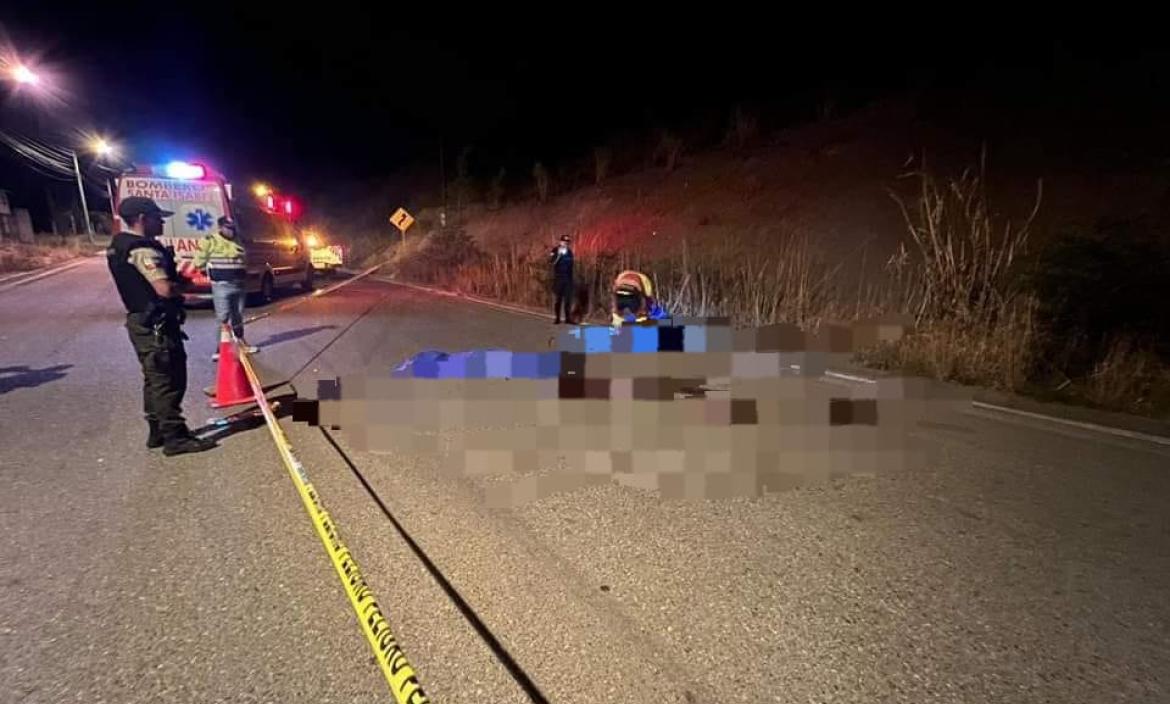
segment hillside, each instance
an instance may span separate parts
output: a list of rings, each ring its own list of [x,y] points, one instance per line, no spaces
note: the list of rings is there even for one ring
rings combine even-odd
[[[983,142],[929,125],[904,104],[885,104],[835,122],[806,125],[776,133],[750,151],[739,155],[729,148],[684,156],[673,172],[658,168],[609,178],[603,184],[557,195],[540,205],[533,193],[518,194],[495,211],[480,202],[448,214],[488,251],[511,246],[546,246],[562,233],[575,235],[578,251],[584,254],[645,249],[661,253],[676,249],[685,239],[691,248],[738,237],[758,247],[774,246],[792,237],[805,237],[831,261],[848,261],[853,274],[863,261],[872,276],[905,236],[906,228],[891,190],[912,201],[916,185],[902,176],[919,165],[924,154],[930,169],[953,174],[978,164]],[[1043,199],[1033,230],[1038,239],[1064,230],[1088,227],[1100,217],[1154,212],[1164,207],[1167,182],[1122,163],[1109,173],[1076,158],[1100,158],[1099,153],[1059,153],[1059,147],[1035,142],[1022,144],[987,139],[987,178],[991,205],[999,214],[1023,222],[1034,204],[1037,178],[1043,178]],[[423,223],[438,222],[435,212],[424,212]]]

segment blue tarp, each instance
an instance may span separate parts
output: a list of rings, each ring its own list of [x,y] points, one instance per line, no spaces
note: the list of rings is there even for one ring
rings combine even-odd
[[[555,378],[560,374],[561,352],[531,353],[513,352],[506,350],[475,350],[450,353],[438,350],[423,351],[408,359],[390,373],[392,378],[418,378],[441,379],[477,378],[522,378],[526,379]]]

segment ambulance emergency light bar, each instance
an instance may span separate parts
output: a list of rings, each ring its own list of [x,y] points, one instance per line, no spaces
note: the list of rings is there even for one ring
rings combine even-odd
[[[210,168],[202,164],[179,161],[172,161],[165,164],[155,164],[129,170],[126,174],[180,180],[200,180],[215,179],[219,176]]]
[[[175,160],[164,164],[155,164],[134,166],[124,172],[124,176],[164,178],[178,180],[203,181],[217,181],[226,183],[226,177],[211,167],[201,163]]]
[[[199,164],[194,164],[181,161],[172,161],[165,165],[164,170],[165,175],[169,178],[187,180],[196,180],[203,179],[206,175],[206,168]]]

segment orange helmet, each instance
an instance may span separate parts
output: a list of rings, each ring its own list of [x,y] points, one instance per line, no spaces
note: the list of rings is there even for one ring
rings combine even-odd
[[[646,275],[634,270],[627,270],[620,273],[616,278],[614,284],[614,293],[638,293],[648,298],[653,296],[652,284],[650,279]]]
[[[620,273],[615,279],[613,289],[613,317],[616,323],[621,321],[626,313],[632,314],[636,319],[642,319],[651,307],[653,289],[650,278],[638,271],[628,270]]]

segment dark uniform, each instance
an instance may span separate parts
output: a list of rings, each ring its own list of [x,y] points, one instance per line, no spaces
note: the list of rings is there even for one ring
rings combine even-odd
[[[554,309],[555,323],[570,322],[570,313],[574,290],[573,253],[569,245],[569,240],[567,236],[563,236],[558,246],[554,248],[550,254],[550,261],[553,267],[553,290],[555,297]]]
[[[192,437],[182,413],[182,403],[187,387],[187,359],[183,341],[186,337],[180,328],[185,319],[181,298],[163,299],[155,290],[150,281],[167,279],[180,282],[172,253],[154,239],[129,232],[121,232],[113,237],[107,252],[108,267],[127,312],[126,325],[130,339],[141,365],[144,378],[143,397],[145,416],[150,429],[147,447],[164,446],[164,454],[171,455],[208,449],[215,444]],[[120,208],[123,219],[142,213],[132,211],[149,207],[128,202],[148,200],[126,198]],[[151,201],[147,202],[158,213],[166,213]]]

